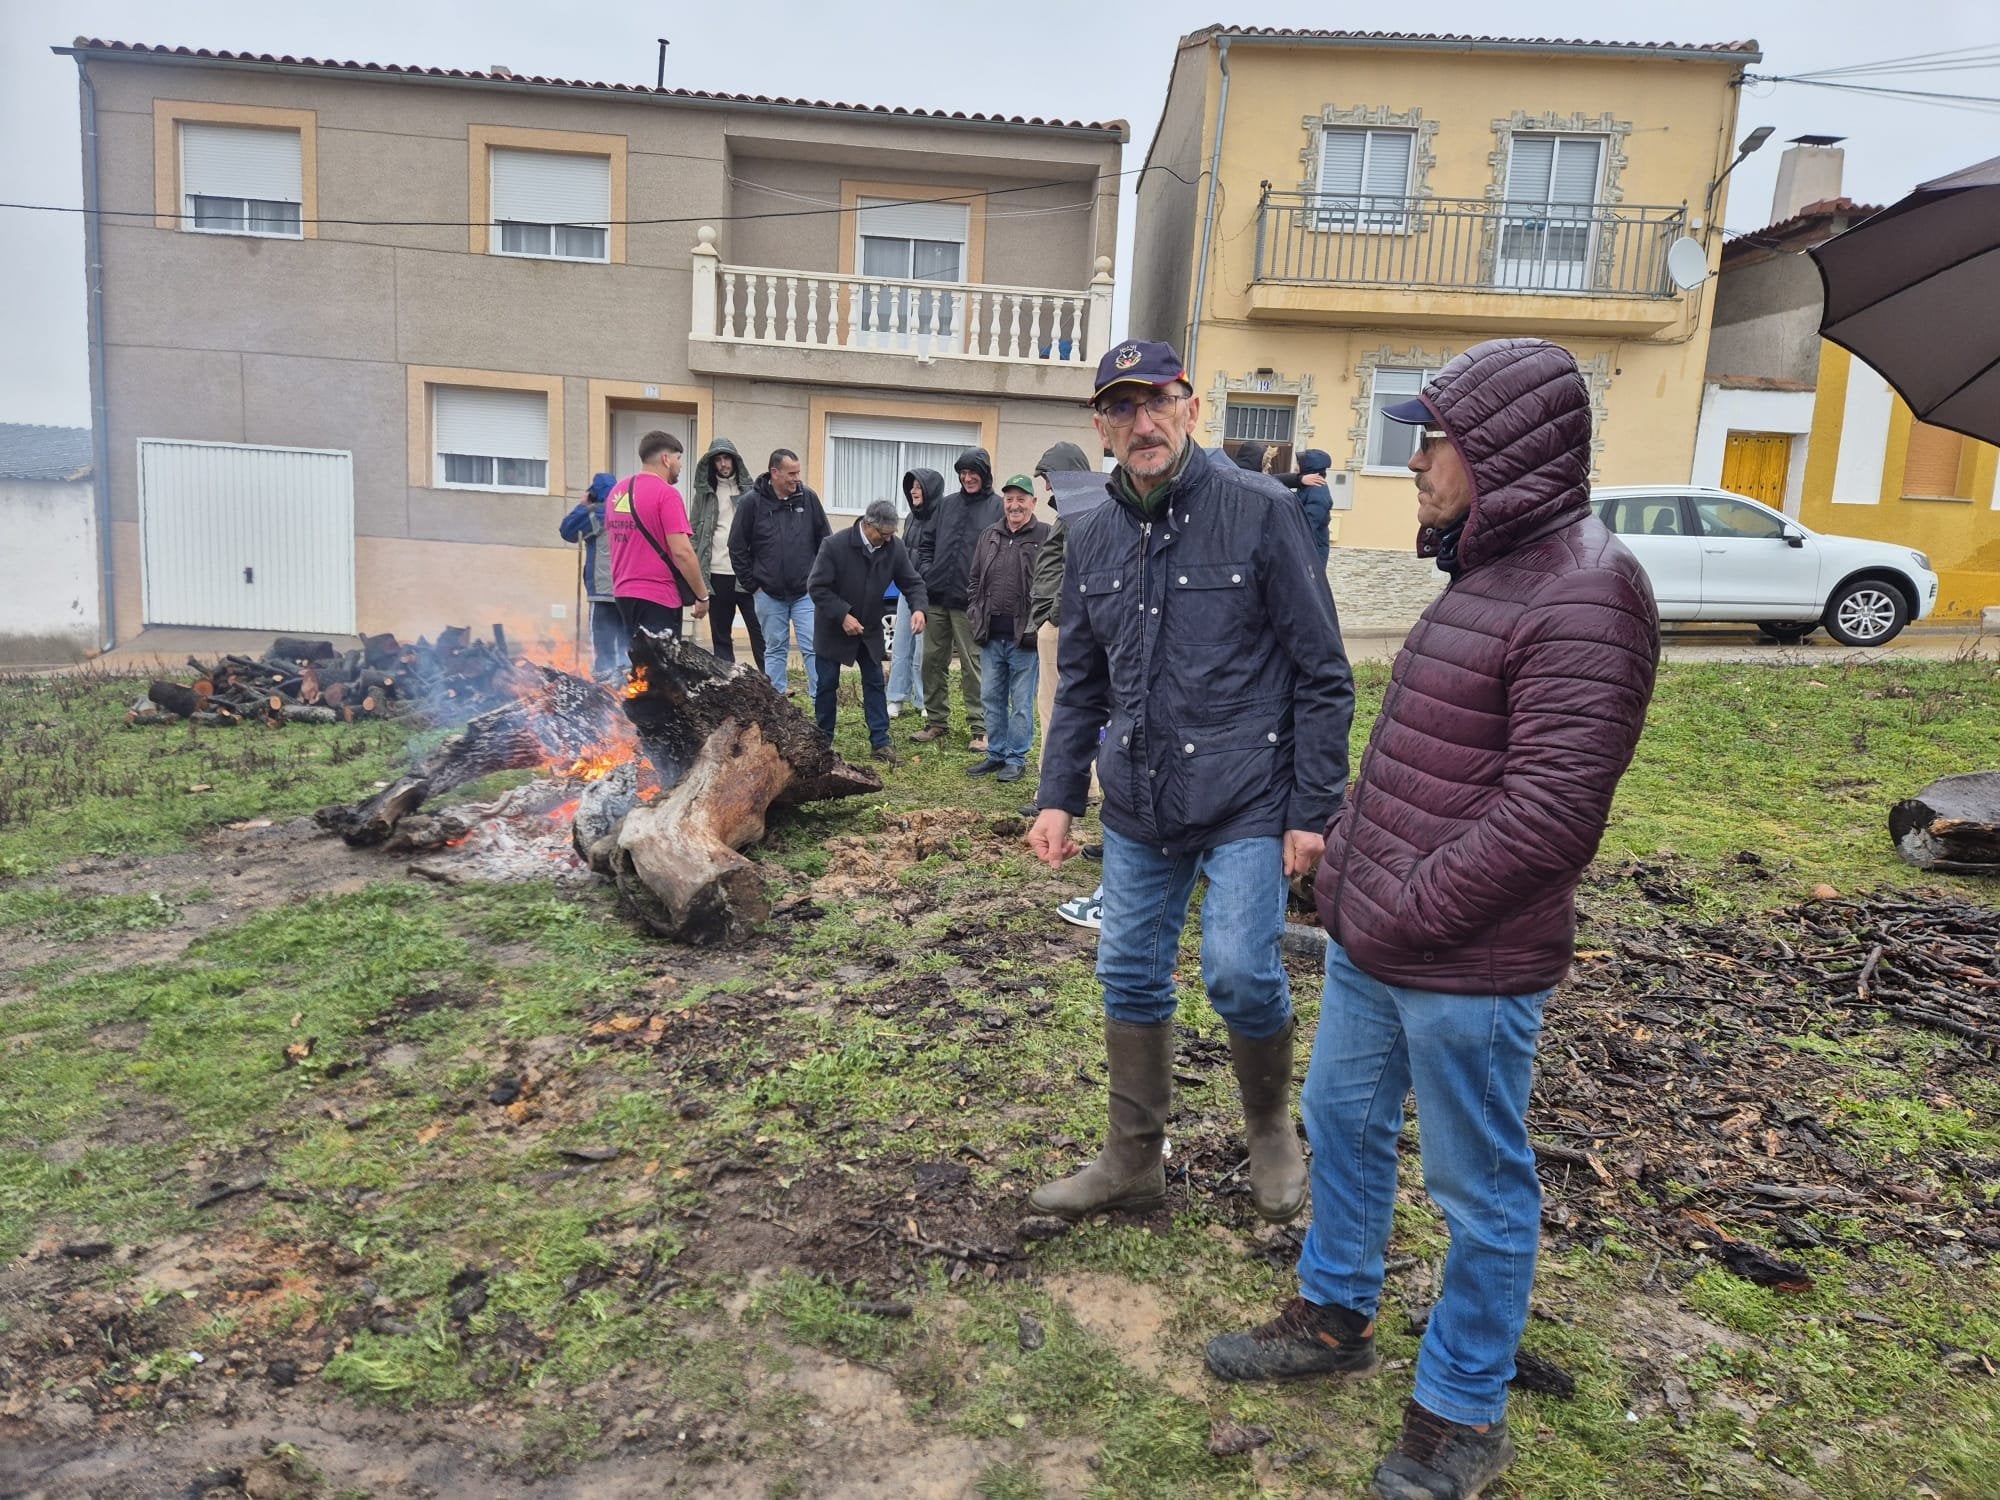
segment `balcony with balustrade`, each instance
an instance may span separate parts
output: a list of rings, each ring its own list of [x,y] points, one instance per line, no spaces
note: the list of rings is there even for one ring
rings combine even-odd
[[[1036,288],[723,264],[713,228],[703,226],[692,255],[693,293],[689,362],[693,371],[766,380],[895,388],[927,387],[955,393],[1086,401],[1096,363],[1109,340],[1113,283],[1109,259],[1099,258],[1087,289]]]
[[[1252,319],[1344,325],[1438,326],[1497,332],[1647,334],[1674,326],[1684,313],[1681,296],[1668,274],[1667,251],[1688,229],[1685,207],[1556,204],[1499,200],[1280,192],[1266,187],[1260,199],[1249,312]]]

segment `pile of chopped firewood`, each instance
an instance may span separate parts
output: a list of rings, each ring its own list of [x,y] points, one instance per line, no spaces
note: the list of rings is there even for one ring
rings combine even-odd
[[[406,645],[391,634],[365,636],[360,647],[340,652],[329,641],[280,637],[261,658],[231,653],[210,664],[190,655],[187,664],[195,675],[187,682],[155,681],[127,714],[129,724],[187,723],[216,728],[245,724],[330,723],[408,714],[433,724],[457,724],[514,698],[521,686],[502,626],[494,624],[492,641],[475,640],[467,627],[448,627],[433,644],[427,637]]]

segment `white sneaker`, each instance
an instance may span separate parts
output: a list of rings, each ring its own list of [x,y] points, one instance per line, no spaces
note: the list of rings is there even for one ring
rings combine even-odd
[[[1061,919],[1072,925],[1101,931],[1103,904],[1100,897],[1078,897],[1059,905],[1055,912]]]
[[[899,701],[890,701],[887,706],[887,712],[890,719],[900,718],[902,705]]]

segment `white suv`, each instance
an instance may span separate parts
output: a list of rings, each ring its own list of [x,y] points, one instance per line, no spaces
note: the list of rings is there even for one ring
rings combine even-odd
[[[1720,489],[1689,486],[1611,486],[1593,488],[1592,503],[1601,520],[1629,547],[1649,575],[1662,621],[1750,621],[1782,644],[1796,643],[1822,624],[1835,639],[1849,646],[1879,646],[1893,639],[1909,622],[1926,618],[1935,607],[1940,582],[1925,553],[1895,544],[1814,532],[1759,502]]]

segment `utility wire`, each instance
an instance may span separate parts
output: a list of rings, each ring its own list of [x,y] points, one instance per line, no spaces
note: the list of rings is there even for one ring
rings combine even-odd
[[[1944,105],[1950,107],[1975,107],[1983,111],[2000,109],[2000,96],[1980,96],[1842,82],[1799,75],[1761,75],[1745,73],[1744,78],[1749,81],[1799,85]]]
[[[1067,179],[912,200],[885,199],[880,206],[936,204],[963,204],[1020,193],[1113,182],[1148,171],[1163,171],[1190,188],[1196,183],[1170,166],[1155,164],[1115,174],[1100,174],[1092,179]],[[823,205],[807,208],[761,212],[591,221],[588,227],[616,227],[698,225],[823,216],[857,211],[842,205]],[[0,209],[40,212],[84,214],[95,213],[102,217],[188,220],[195,215],[156,210],[91,209],[79,206],[0,201]],[[317,217],[299,219],[300,224],[370,227],[483,227],[497,220],[442,219],[408,220]],[[1055,211],[1047,208],[1020,211],[1024,215]],[[1071,211],[1075,205],[1060,205],[1061,211]]]
[[[1800,78],[1822,79],[1896,73],[1921,73],[1988,68],[2000,63],[2000,44],[1979,44],[1972,46],[1822,69],[1805,70],[1794,76]]]

